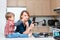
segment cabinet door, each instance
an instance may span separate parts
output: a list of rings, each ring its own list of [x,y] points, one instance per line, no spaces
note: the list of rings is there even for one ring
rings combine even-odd
[[[57,9],[57,1],[55,0],[51,0],[51,14],[55,16],[56,16],[60,15],[58,14],[57,13],[53,11],[56,7]]]
[[[17,6],[17,0],[7,0],[7,6]]]
[[[26,6],[26,0],[17,0],[17,6]]]
[[[27,11],[31,14],[29,15],[34,15],[34,9],[33,11],[34,8],[33,4],[34,6],[34,0],[27,0]]]
[[[42,8],[42,12],[43,16],[50,16],[51,15],[50,10],[50,0],[41,0],[42,4],[41,2],[42,5],[39,6],[43,6],[40,8]]]
[[[50,14],[50,0],[27,0],[27,9],[30,13],[30,15],[43,16],[51,15]]]
[[[60,0],[56,0],[57,6],[58,7],[60,7]]]

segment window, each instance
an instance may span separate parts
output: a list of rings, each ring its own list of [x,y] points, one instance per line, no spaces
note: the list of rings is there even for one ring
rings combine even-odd
[[[15,22],[19,20],[20,15],[23,10],[26,10],[26,7],[7,7],[7,12],[13,12],[15,15]]]

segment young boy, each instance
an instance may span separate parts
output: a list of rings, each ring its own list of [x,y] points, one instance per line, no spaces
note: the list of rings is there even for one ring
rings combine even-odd
[[[5,16],[6,19],[6,21],[7,19],[5,28],[4,33],[5,37],[6,37],[10,34],[14,33],[14,15],[15,17],[14,13],[10,12],[7,12]]]

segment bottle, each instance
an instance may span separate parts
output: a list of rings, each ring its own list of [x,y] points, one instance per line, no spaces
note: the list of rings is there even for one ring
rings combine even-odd
[[[44,18],[42,25],[45,26],[46,26],[46,20]]]

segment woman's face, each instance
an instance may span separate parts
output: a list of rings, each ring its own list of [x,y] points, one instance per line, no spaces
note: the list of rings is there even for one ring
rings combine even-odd
[[[27,13],[25,11],[22,16],[21,15],[22,19],[25,19],[23,20],[28,21],[29,17]]]

